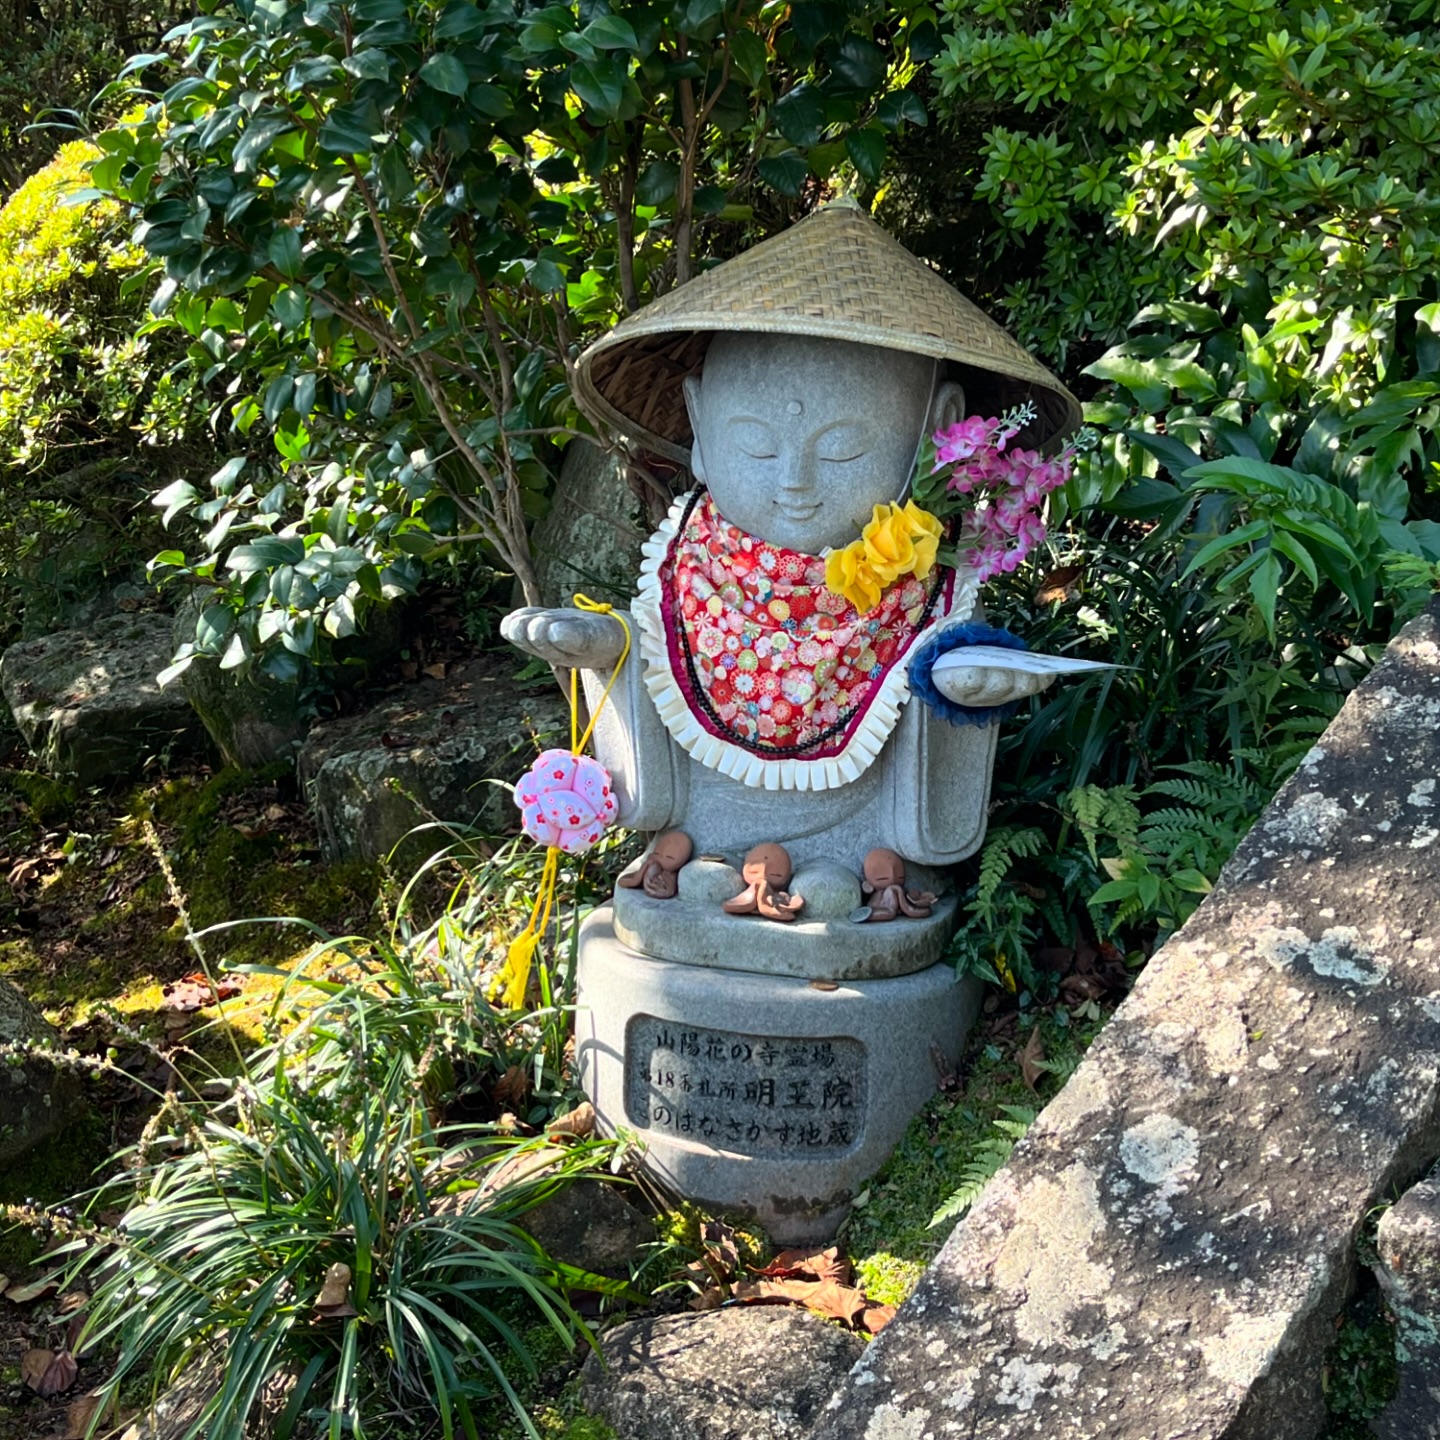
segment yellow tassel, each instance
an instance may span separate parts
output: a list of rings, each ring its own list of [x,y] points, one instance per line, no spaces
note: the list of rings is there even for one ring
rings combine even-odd
[[[521,1009],[525,1002],[533,956],[541,937],[528,929],[514,939],[509,946],[506,963],[497,977],[492,990],[492,999],[498,993],[504,1008],[511,1010]]]

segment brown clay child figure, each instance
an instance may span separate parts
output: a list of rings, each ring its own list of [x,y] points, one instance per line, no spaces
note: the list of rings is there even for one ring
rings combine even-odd
[[[937,897],[929,892],[912,892],[906,890],[904,861],[896,851],[885,848],[875,848],[864,857],[862,890],[870,909],[869,922],[891,921],[899,915],[913,918],[928,918]]]
[[[782,922],[793,921],[805,904],[801,897],[789,895],[785,888],[789,884],[792,873],[792,863],[787,851],[780,844],[764,843],[753,847],[744,858],[742,876],[747,888],[739,895],[723,903],[723,910],[732,915],[757,913],[765,918]]]
[[[674,898],[678,892],[678,872],[692,858],[693,842],[682,830],[672,830],[660,835],[638,869],[632,870],[621,876],[618,883],[625,888],[641,888],[648,897],[660,900]]]

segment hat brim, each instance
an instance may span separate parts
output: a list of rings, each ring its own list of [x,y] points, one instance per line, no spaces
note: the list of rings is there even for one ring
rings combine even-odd
[[[1019,439],[1033,448],[1051,449],[1081,424],[1080,404],[1064,385],[991,319],[855,207],[833,205],[675,290],[620,323],[584,351],[577,363],[576,388],[588,405],[620,433],[665,456],[688,464],[693,436],[682,390],[686,376],[699,374],[710,340],[719,332],[783,334],[850,342],[928,356],[944,363],[965,388],[968,412],[997,414],[1029,400],[1038,416]]]

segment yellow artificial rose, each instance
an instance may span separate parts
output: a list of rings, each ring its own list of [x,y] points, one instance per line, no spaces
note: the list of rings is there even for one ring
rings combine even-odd
[[[826,587],[847,600],[862,614],[877,606],[882,590],[906,574],[924,581],[933,570],[943,529],[942,522],[910,501],[903,507],[893,504],[875,505],[871,522],[864,527],[861,539],[826,556]]]
[[[877,606],[881,597],[882,584],[865,560],[865,547],[863,541],[857,541],[842,549],[831,551],[826,558],[825,588],[845,599],[860,613],[865,613]]]
[[[911,499],[903,508],[895,504],[874,506],[872,520],[862,532],[867,562],[886,586],[906,574],[924,581],[934,567],[939,543],[943,532],[940,520],[919,507]]]

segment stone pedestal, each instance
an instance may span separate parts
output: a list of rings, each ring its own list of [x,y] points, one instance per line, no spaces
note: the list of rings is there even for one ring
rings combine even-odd
[[[633,1130],[646,1147],[646,1169],[677,1192],[714,1208],[751,1213],[782,1246],[831,1239],[855,1195],[886,1160],[913,1116],[938,1085],[937,1061],[953,1066],[980,1003],[979,981],[957,981],[952,967],[941,964],[896,977],[817,985],[807,979],[651,959],[616,938],[612,908],[606,905],[586,919],[580,934],[576,1050],[582,1082],[606,1131]],[[758,918],[748,921],[758,942],[780,927]],[[899,933],[899,921],[882,928]]]

